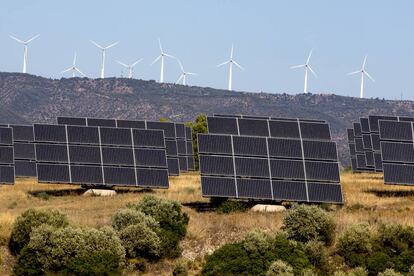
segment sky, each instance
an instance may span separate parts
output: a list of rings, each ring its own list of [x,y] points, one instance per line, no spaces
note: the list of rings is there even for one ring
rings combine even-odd
[[[165,52],[180,58],[185,70],[199,74],[187,78],[188,85],[206,86],[226,89],[228,79],[228,67],[215,67],[229,58],[231,45],[234,44],[234,59],[246,70],[233,69],[233,89],[242,91],[297,94],[303,91],[304,73],[303,69],[290,69],[291,65],[303,64],[312,48],[313,52],[310,64],[319,77],[310,76],[308,90],[313,93],[333,93],[346,96],[359,96],[360,75],[348,76],[347,73],[360,69],[365,55],[368,55],[366,69],[376,82],[366,81],[365,90],[366,98],[377,98],[414,100],[412,82],[414,54],[414,1],[356,0],[341,1],[323,0],[305,1],[249,0],[213,0],[205,1],[177,0],[171,1],[153,0],[149,1],[129,0],[108,1],[88,0],[57,1],[53,0],[10,0],[1,2],[0,17],[0,71],[17,72],[22,71],[23,47],[8,36],[12,34],[24,41],[39,33],[39,38],[29,44],[28,73],[53,78],[70,77],[59,72],[71,66],[75,50],[78,56],[77,65],[88,77],[98,78],[102,54],[90,41],[91,39],[102,45],[108,45],[117,41],[121,42],[107,51],[106,76],[124,76],[128,73],[115,60],[132,63],[140,58],[145,59],[135,67],[134,77],[147,80],[159,80],[160,64],[149,65],[159,54],[157,38],[160,38]],[[165,59],[165,82],[176,82],[181,72],[177,60]]]

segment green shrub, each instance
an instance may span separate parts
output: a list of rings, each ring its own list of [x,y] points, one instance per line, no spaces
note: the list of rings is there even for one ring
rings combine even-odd
[[[156,233],[144,223],[137,224],[131,225],[119,232],[119,236],[124,247],[126,251],[127,257],[131,258],[135,258],[140,257],[148,259],[154,259],[158,258],[161,254],[161,243],[160,239]]]
[[[188,274],[188,265],[186,261],[182,260],[178,260],[175,265],[172,274],[174,276],[187,276]]]
[[[400,225],[396,224],[381,224],[378,228],[378,233],[376,241],[374,244],[378,249],[382,250],[386,250],[386,253],[390,255],[398,255],[405,251],[414,246],[414,229],[411,227],[404,227]]]
[[[236,212],[246,212],[248,209],[248,207],[246,203],[241,201],[233,200],[225,200],[227,201],[223,201],[217,208],[217,212],[226,214]]]
[[[149,216],[153,217],[159,224],[160,228],[157,233],[161,241],[161,253],[163,257],[176,257],[181,254],[181,250],[179,246],[180,241],[186,236],[187,229],[189,218],[187,214],[182,212],[180,204],[174,201],[157,198],[153,196],[146,196],[140,203],[129,205],[130,208],[140,211]]]
[[[77,228],[69,226],[64,228],[57,229],[49,225],[43,224],[33,230],[28,244],[24,248],[19,256],[18,260],[14,269],[15,275],[31,275],[52,273],[63,274],[98,275],[106,275],[116,273],[123,267],[125,258],[125,252],[119,240],[116,236],[114,231],[108,228],[100,230],[89,228]]]
[[[414,276],[414,263],[410,268],[407,274],[407,276]]]
[[[311,264],[315,267],[319,268],[321,272],[326,272],[329,270],[328,263],[328,254],[325,247],[323,243],[319,241],[313,240],[305,244],[305,252]]]
[[[378,276],[402,276],[404,275],[398,272],[396,272],[392,269],[386,269],[385,271],[378,273]]]
[[[316,206],[301,205],[287,211],[283,220],[283,228],[287,233],[289,237],[295,240],[303,242],[307,242],[311,240],[319,240],[329,244],[333,242],[335,231],[335,224],[333,220],[326,211],[323,210]]]
[[[264,254],[269,250],[272,245],[272,240],[271,236],[261,231],[256,230],[252,230],[254,231],[249,232],[246,236],[242,243],[244,248],[248,253],[253,254]]]
[[[159,225],[155,220],[155,219],[150,216],[147,215],[140,211],[134,209],[126,208],[127,209],[122,209],[117,212],[112,218],[112,225],[115,230],[120,231],[129,226],[134,224],[143,223],[150,227],[150,228],[155,229],[159,227]]]
[[[378,252],[374,252],[370,255],[367,258],[366,262],[366,266],[371,275],[373,274],[377,274],[382,271],[383,271],[388,268],[392,268],[393,266],[393,261],[391,257],[387,254],[385,252],[379,251]]]
[[[358,224],[350,227],[339,237],[336,245],[338,254],[345,258],[346,263],[352,267],[361,266],[365,266],[367,257],[372,253],[372,246],[373,239],[372,235],[371,230],[367,224]]]
[[[281,260],[277,260],[271,264],[267,272],[266,271],[266,276],[294,276],[292,266]]]
[[[346,272],[342,271],[337,271],[332,275],[337,276],[368,276],[368,271],[365,269],[361,267],[357,267],[355,268],[350,270]]]
[[[11,236],[9,244],[10,249],[12,253],[17,254],[22,250],[24,246],[28,244],[30,239],[30,235],[33,229],[43,224],[47,224],[57,228],[64,227],[68,225],[68,221],[66,216],[58,211],[52,210],[42,210],[28,209],[19,216],[13,224]]]
[[[286,234],[280,233],[276,235],[272,238],[265,234],[255,231],[248,234],[244,241],[237,243],[227,244],[221,247],[208,256],[202,272],[203,275],[264,275],[268,270],[272,262],[277,260],[281,260],[289,264],[293,269],[293,273],[299,275],[301,270],[312,267],[304,251],[304,246],[300,242],[290,241]]]

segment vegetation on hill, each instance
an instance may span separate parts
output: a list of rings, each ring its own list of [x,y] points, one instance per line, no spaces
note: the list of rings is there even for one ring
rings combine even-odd
[[[348,152],[345,129],[360,117],[372,114],[387,114],[410,115],[413,111],[413,102],[407,101],[389,101],[378,99],[363,99],[339,96],[331,94],[300,94],[296,95],[238,92],[201,87],[187,86],[132,79],[116,78],[97,79],[77,78],[54,80],[26,74],[14,73],[0,73],[0,116],[3,111],[8,113],[0,117],[0,122],[8,122],[12,120],[24,120],[30,122],[56,122],[55,117],[64,115],[132,119],[146,119],[157,120],[164,118],[174,121],[193,121],[198,114],[227,113],[225,114],[237,113],[273,116],[310,118],[327,120],[330,124],[333,137],[338,143],[338,148],[341,161],[344,165],[349,165]]]

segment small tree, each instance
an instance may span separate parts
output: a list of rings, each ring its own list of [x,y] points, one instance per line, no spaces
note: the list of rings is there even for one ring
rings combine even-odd
[[[293,269],[290,265],[285,262],[281,260],[277,260],[271,264],[267,272],[266,271],[266,276],[294,276]]]

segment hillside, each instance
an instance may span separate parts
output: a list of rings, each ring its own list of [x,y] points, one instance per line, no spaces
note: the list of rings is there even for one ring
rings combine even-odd
[[[349,164],[345,129],[360,117],[375,114],[411,115],[413,110],[413,101],[392,101],[377,99],[361,99],[330,94],[301,94],[295,95],[259,93],[233,92],[218,89],[167,84],[160,84],[153,81],[135,80],[115,78],[99,79],[76,78],[55,80],[26,74],[14,73],[0,73],[0,123],[19,122],[55,122],[55,117],[61,115],[157,120],[161,117],[165,117],[175,121],[186,121],[193,120],[198,113],[239,113],[260,115],[322,119],[326,120],[330,123],[333,136],[337,142],[341,161],[344,166]]]

